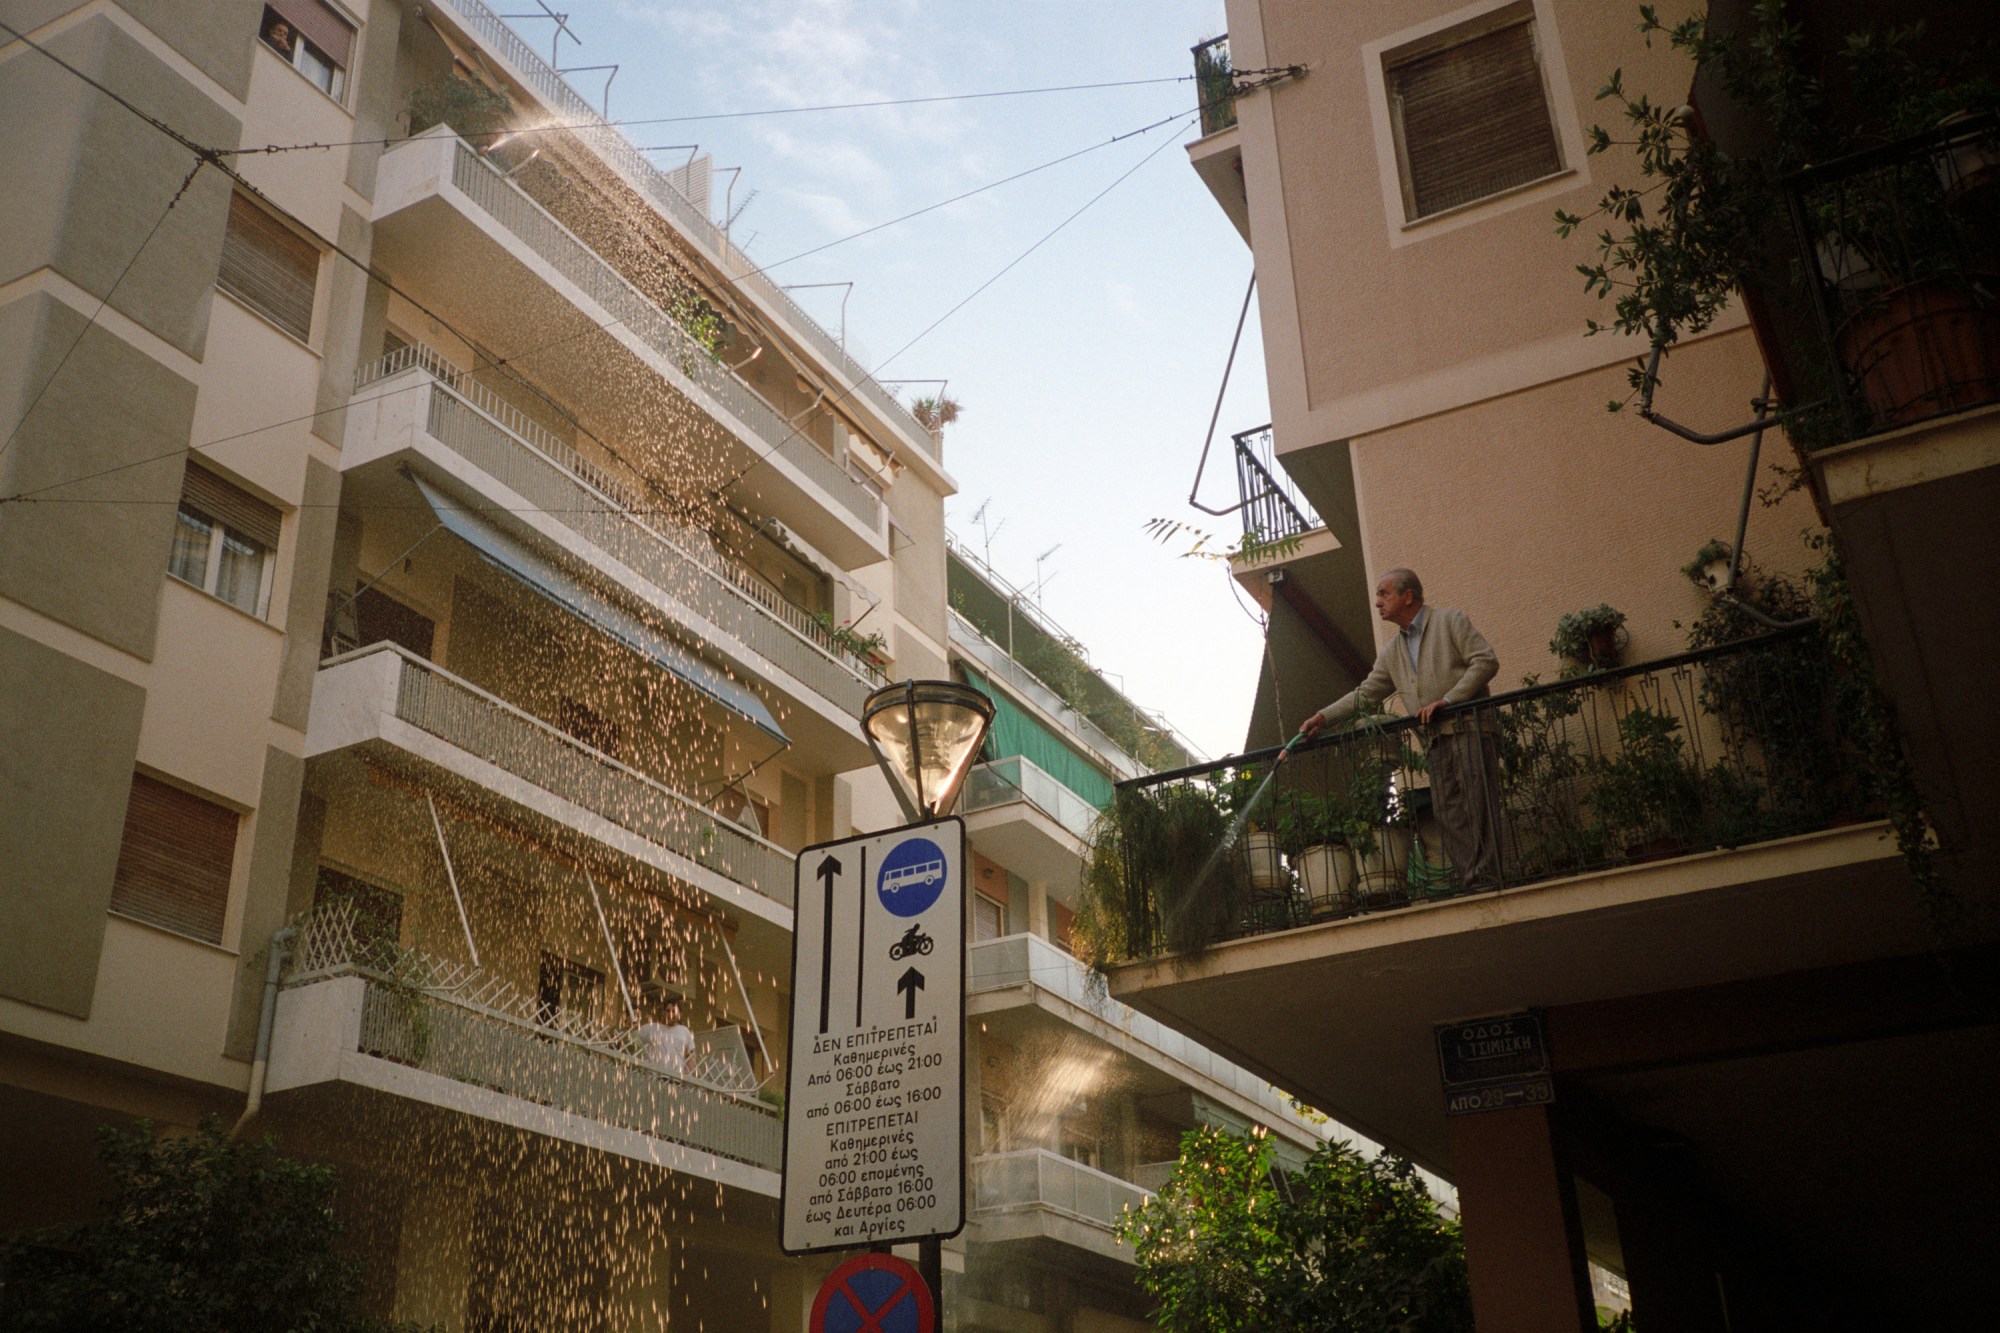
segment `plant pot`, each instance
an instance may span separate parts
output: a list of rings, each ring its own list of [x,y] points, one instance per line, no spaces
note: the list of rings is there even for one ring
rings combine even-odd
[[[1243,848],[1248,868],[1249,884],[1253,892],[1269,894],[1288,886],[1289,876],[1275,835],[1267,832],[1251,832],[1244,835]]]
[[[1369,906],[1385,906],[1404,901],[1407,896],[1407,872],[1413,840],[1412,830],[1400,824],[1377,825],[1373,830],[1374,848],[1365,854],[1359,851],[1353,853],[1356,868],[1358,893]]]
[[[1349,848],[1338,844],[1322,844],[1306,848],[1294,858],[1308,914],[1314,917],[1345,914],[1355,906],[1355,867]]]
[[[1642,842],[1628,844],[1625,849],[1627,862],[1635,864],[1672,858],[1686,853],[1682,840],[1661,835]]]
[[[1616,625],[1590,631],[1587,641],[1588,664],[1600,669],[1617,667],[1621,653],[1620,630]]]
[[[1836,337],[1840,360],[1855,380],[1874,427],[1884,429],[2000,401],[2000,310],[1978,304],[1967,290],[1955,283],[1928,280],[1893,289],[1847,320]]]

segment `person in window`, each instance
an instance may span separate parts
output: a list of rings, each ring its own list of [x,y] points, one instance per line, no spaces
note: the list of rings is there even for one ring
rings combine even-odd
[[[676,1078],[684,1076],[694,1042],[693,1032],[682,1020],[681,1008],[677,1000],[666,999],[657,1004],[653,1020],[633,1029],[640,1048],[640,1057],[658,1070]]]
[[[295,35],[289,22],[271,10],[266,8],[262,39],[267,45],[290,61],[294,57]]]

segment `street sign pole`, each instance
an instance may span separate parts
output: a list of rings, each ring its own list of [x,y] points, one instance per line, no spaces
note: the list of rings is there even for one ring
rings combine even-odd
[[[964,876],[967,854],[963,821],[950,817],[808,848],[798,858],[781,1213],[781,1248],[792,1254],[916,1242],[923,1281],[936,1293],[941,1279],[941,1241],[963,1229],[965,1206],[964,1026],[966,949]]]

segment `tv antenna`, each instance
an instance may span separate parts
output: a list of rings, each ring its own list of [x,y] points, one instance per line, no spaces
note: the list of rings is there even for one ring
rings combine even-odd
[[[977,508],[972,516],[972,521],[981,528],[984,561],[988,568],[992,567],[990,546],[992,536],[1004,528],[1006,520],[1002,519],[998,524],[989,527],[987,516],[993,499],[989,497]]]
[[[1038,608],[1042,607],[1042,591],[1048,581],[1052,580],[1058,574],[1050,574],[1045,578],[1042,574],[1042,566],[1055,552],[1062,548],[1060,541],[1035,557],[1036,577],[1033,593]]]

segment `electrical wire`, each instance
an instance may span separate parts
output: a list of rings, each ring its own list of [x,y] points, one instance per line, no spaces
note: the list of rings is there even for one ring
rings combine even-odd
[[[1193,82],[1193,75],[966,93],[700,114],[562,123],[492,132],[511,136],[740,119],[859,109],[884,108]],[[359,146],[388,146],[408,141],[413,135],[338,141],[325,141],[225,150],[227,155],[237,156],[320,150]]]

